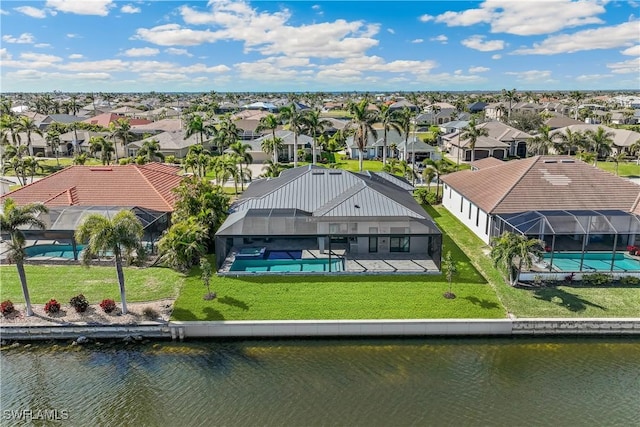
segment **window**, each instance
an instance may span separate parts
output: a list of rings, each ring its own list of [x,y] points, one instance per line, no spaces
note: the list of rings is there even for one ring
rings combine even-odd
[[[370,236],[369,239],[369,251],[370,253],[374,253],[378,252],[378,237],[376,236]]]
[[[390,239],[390,252],[409,252],[409,248],[410,248],[409,244],[410,240],[408,236],[392,236]]]
[[[478,227],[479,223],[479,214],[480,212],[479,207],[477,207],[476,212],[476,227]]]
[[[463,210],[464,198],[462,197],[461,196],[460,207],[460,211],[462,214]]]
[[[485,234],[488,234],[489,232],[489,216],[487,213],[486,219],[485,230]]]
[[[472,204],[469,200],[468,211],[468,218],[470,221],[472,214]]]

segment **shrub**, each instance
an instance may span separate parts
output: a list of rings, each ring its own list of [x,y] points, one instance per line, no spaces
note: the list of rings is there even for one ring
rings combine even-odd
[[[131,164],[132,162],[132,158],[122,158],[118,160],[119,165],[124,165]]]
[[[1,303],[0,304],[0,310],[4,316],[7,316],[13,313],[15,310],[13,303],[9,300],[6,300]]]
[[[622,285],[629,286],[636,286],[640,285],[640,278],[632,276],[624,276],[620,278],[620,282]]]
[[[50,314],[54,314],[59,312],[61,307],[59,302],[58,301],[54,299],[50,299],[45,305],[44,309],[46,313]]]
[[[76,311],[77,312],[85,312],[89,305],[89,303],[85,296],[82,294],[80,294],[70,299],[70,304]]]
[[[435,205],[439,203],[438,199],[435,192],[431,191],[426,188],[417,188],[414,192],[415,197],[420,204],[424,204]]]
[[[143,311],[143,316],[148,320],[154,320],[158,318],[159,316],[158,312],[152,308],[150,307],[146,307]]]
[[[116,308],[116,304],[114,300],[112,299],[103,299],[99,305],[105,313],[109,313],[113,312]]]
[[[595,273],[582,276],[582,284],[589,286],[603,286],[611,284],[613,280],[612,275],[604,273]]]

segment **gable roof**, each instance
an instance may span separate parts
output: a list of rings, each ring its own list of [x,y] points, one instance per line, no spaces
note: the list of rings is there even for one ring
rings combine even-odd
[[[149,120],[143,119],[133,119],[116,114],[112,113],[103,113],[87,119],[86,119],[81,122],[96,125],[100,125],[98,126],[108,127],[111,122],[115,122],[119,119],[124,119],[128,121],[131,126],[138,125],[153,123]]]
[[[466,170],[443,176],[442,181],[486,212],[493,214],[510,213],[539,210],[603,210],[610,209],[631,211],[640,193],[640,186],[568,156],[536,156],[525,159],[503,162],[503,164],[474,171]]]
[[[182,176],[177,175],[179,168],[169,165],[157,163],[151,163],[144,165],[119,165],[98,167],[90,166],[71,166],[33,183],[3,195],[0,199],[12,198],[20,205],[36,202],[44,203],[47,207],[62,206],[90,206],[94,205],[105,206],[134,206],[164,212],[172,212],[176,198],[172,191],[182,180]]]
[[[550,132],[552,136],[558,133],[564,133],[566,129],[570,129],[573,132],[582,132],[591,131],[596,132],[600,126],[607,132],[611,132],[613,135],[613,145],[621,147],[628,147],[640,139],[640,133],[625,129],[610,128],[610,127],[599,124],[575,124],[556,129]]]

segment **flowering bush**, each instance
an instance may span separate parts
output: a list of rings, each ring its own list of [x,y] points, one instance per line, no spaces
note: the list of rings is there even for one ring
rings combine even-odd
[[[113,312],[116,308],[115,300],[111,299],[103,299],[100,304],[100,306],[103,310],[105,313],[109,313]]]
[[[85,312],[89,305],[88,301],[84,295],[80,294],[70,299],[70,305],[75,308],[76,312]]]
[[[0,310],[4,316],[7,316],[14,312],[15,310],[13,303],[9,300],[6,300],[1,303],[0,304]]]
[[[44,309],[46,313],[51,314],[59,313],[61,305],[54,299],[50,299],[45,305]]]

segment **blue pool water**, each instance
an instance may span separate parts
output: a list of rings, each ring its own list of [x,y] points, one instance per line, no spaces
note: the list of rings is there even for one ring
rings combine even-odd
[[[28,257],[53,257],[70,259],[74,259],[73,248],[71,244],[45,244],[41,245],[36,245],[24,248],[27,256]],[[84,248],[84,245],[76,245],[78,253]]]
[[[582,265],[582,271],[612,271],[612,264],[613,252],[590,252],[584,254],[584,259]],[[555,253],[553,257],[553,266],[557,269],[563,272],[580,271],[580,264],[582,256],[580,252],[564,252],[560,253]],[[626,256],[623,252],[615,253],[615,259],[613,259],[613,272],[632,271],[640,271],[640,261]],[[547,262],[551,262],[551,254],[545,254],[544,259]]]
[[[236,259],[231,266],[230,271],[259,272],[329,272],[344,271],[343,263],[343,259],[332,259],[330,264],[328,259]]]

